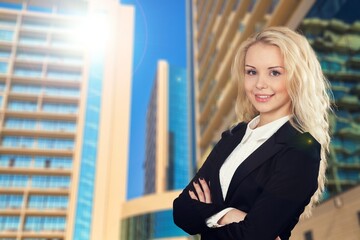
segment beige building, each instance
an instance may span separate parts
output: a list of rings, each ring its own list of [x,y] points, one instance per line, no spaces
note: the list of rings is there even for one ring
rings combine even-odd
[[[10,240],[49,239],[53,240],[90,239],[119,239],[121,207],[126,198],[129,122],[134,18],[134,8],[119,4],[117,0],[89,1],[65,0],[61,1],[23,0],[0,0],[0,213],[0,238]]]
[[[291,240],[336,240],[340,239],[349,240],[360,240],[360,186],[356,187],[322,203],[314,209],[313,216],[308,219],[301,220],[293,230]]]
[[[197,149],[197,159],[200,166],[220,137],[220,133],[236,122],[235,110],[234,109],[237,91],[236,84],[231,77],[231,65],[233,61],[234,53],[243,40],[256,31],[267,26],[278,25],[285,25],[295,29],[316,0],[303,0],[299,1],[291,0],[241,0],[192,0],[192,26],[193,32],[192,47],[193,73],[195,92],[195,109]]]

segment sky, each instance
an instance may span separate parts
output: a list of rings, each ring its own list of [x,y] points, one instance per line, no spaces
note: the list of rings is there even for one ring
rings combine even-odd
[[[186,0],[120,0],[121,4],[132,5],[135,7],[135,12],[134,51],[131,102],[130,136],[129,152],[128,191],[127,198],[132,199],[143,195],[144,185],[144,171],[143,166],[145,158],[146,113],[151,91],[154,81],[156,70],[158,60],[167,60],[169,64],[178,67],[186,68]]]

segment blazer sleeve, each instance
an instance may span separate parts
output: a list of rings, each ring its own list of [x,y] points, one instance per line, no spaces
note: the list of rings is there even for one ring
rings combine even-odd
[[[195,190],[192,184],[193,181],[198,181],[199,178],[203,178],[207,181],[211,180],[211,173],[214,172],[215,163],[217,160],[218,155],[217,150],[221,144],[221,139],[218,144],[214,147],[202,166],[195,175],[194,177],[178,197],[174,200],[173,205],[173,219],[175,224],[186,232],[192,235],[198,234],[202,234],[210,229],[206,224],[206,219],[219,212],[225,208],[220,204],[211,203],[211,204],[199,202],[190,198],[188,191],[191,190],[195,192]],[[222,133],[222,139],[226,138],[230,134],[230,130],[229,130]]]
[[[312,147],[305,149],[301,149],[294,147],[288,147],[280,153],[276,160],[275,170],[270,178],[265,185],[263,191],[259,196],[243,221],[238,223],[234,223],[218,228],[210,229],[209,235],[217,237],[214,239],[243,240],[273,240],[287,229],[288,225],[300,216],[316,190],[320,159],[320,144],[314,142]]]

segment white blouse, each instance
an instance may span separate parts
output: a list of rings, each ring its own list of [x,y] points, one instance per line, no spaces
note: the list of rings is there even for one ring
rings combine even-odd
[[[290,116],[286,116],[269,123],[257,128],[260,119],[259,115],[252,120],[248,124],[245,134],[242,140],[227,158],[223,164],[220,169],[219,175],[221,188],[224,200],[226,196],[231,180],[236,170],[245,159],[259,147],[268,139],[284,124],[290,119]],[[206,220],[207,227],[218,227],[222,226],[216,223],[228,212],[234,208],[227,208],[212,216]]]

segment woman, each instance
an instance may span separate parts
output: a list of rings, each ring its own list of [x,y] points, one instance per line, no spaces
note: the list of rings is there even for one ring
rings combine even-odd
[[[203,240],[217,239],[226,240],[260,240],[289,239],[292,230],[297,223],[301,214],[308,217],[314,204],[319,200],[324,189],[326,161],[330,140],[328,114],[330,110],[329,85],[323,74],[315,53],[305,38],[299,34],[285,27],[270,27],[251,37],[242,44],[237,52],[233,66],[233,70],[238,82],[238,93],[236,111],[240,123],[233,128],[224,132],[216,145],[192,181],[174,201],[173,208],[174,223],[190,234],[200,234]]]

